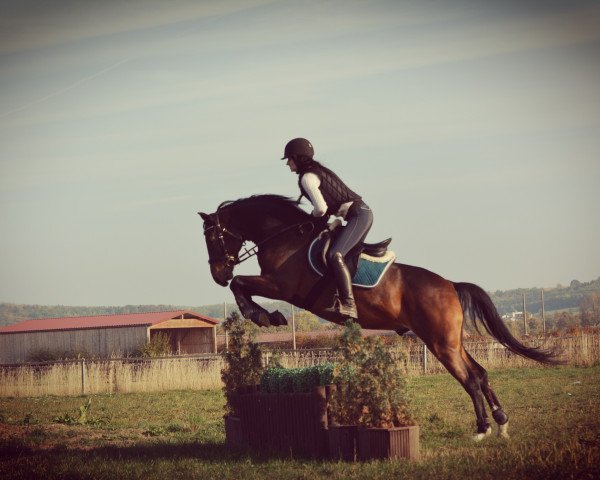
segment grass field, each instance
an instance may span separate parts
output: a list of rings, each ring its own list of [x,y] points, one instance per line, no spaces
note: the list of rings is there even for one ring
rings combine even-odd
[[[338,479],[417,478],[430,479],[600,478],[600,366],[584,368],[566,367],[497,370],[490,372],[492,384],[510,417],[509,441],[491,436],[480,443],[473,442],[474,418],[471,402],[466,394],[448,374],[414,377],[408,379],[414,414],[421,428],[422,461],[412,464],[403,461],[351,464],[297,459],[292,456],[274,457],[262,453],[234,452],[224,447],[223,396],[219,390],[94,395],[85,397],[0,398],[0,478],[13,479],[37,478],[52,479],[96,478],[155,479],[201,478],[236,479],[270,478],[285,479],[316,478]],[[90,398],[92,403],[82,424],[77,423],[81,407]]]

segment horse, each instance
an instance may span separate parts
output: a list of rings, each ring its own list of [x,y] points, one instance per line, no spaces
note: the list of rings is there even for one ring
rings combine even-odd
[[[327,220],[316,218],[301,209],[296,200],[278,195],[264,194],[221,203],[213,214],[198,212],[202,218],[211,274],[215,282],[224,287],[229,284],[242,315],[260,326],[288,324],[284,316],[278,311],[270,313],[251,299],[254,295],[287,302],[332,322],[342,324],[347,320],[324,310],[331,305],[335,290],[333,279],[319,276],[309,265],[307,258],[309,246],[327,224]],[[401,335],[411,331],[422,340],[430,351],[462,386],[471,398],[476,415],[476,441],[491,433],[485,402],[489,405],[493,419],[498,425],[498,436],[508,437],[508,417],[491,387],[486,370],[465,350],[462,340],[465,316],[470,317],[479,332],[479,324],[503,346],[518,355],[546,364],[561,363],[554,352],[526,346],[512,335],[500,317],[489,295],[476,284],[450,281],[421,267],[392,263],[381,280],[373,289],[354,288],[359,324],[362,328],[392,330]],[[255,255],[258,261],[261,275],[249,276],[233,276],[234,266]],[[251,248],[245,247],[247,240],[255,245]]]

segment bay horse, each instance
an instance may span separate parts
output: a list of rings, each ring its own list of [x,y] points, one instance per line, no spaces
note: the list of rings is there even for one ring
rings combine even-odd
[[[229,284],[242,315],[260,326],[288,324],[283,315],[278,311],[270,313],[251,299],[256,296],[285,301],[335,323],[342,323],[346,320],[324,310],[331,305],[335,289],[333,279],[324,280],[310,267],[307,257],[310,244],[326,225],[327,220],[315,218],[300,208],[295,200],[277,195],[256,195],[246,198],[222,203],[213,214],[199,213],[203,220],[211,274],[215,282],[224,287]],[[560,363],[553,352],[525,346],[512,335],[500,317],[488,294],[476,284],[450,281],[421,267],[393,263],[376,287],[368,289],[354,287],[358,313],[357,321],[363,328],[393,330],[402,335],[410,330],[422,340],[430,351],[460,383],[473,401],[477,428],[475,439],[480,440],[491,431],[485,405],[487,401],[500,436],[508,437],[508,418],[490,385],[486,371],[465,349],[462,342],[465,315],[471,317],[476,327],[478,321],[492,337],[516,354],[546,364]],[[261,275],[233,277],[234,266],[253,255],[257,256]],[[254,247],[240,252],[246,241],[254,242]]]

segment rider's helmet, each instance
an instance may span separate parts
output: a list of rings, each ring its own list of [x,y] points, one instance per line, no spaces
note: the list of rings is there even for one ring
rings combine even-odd
[[[295,138],[288,142],[285,147],[284,151],[284,155],[281,160],[291,157],[306,157],[312,159],[314,155],[314,150],[312,145],[310,141],[304,138]]]

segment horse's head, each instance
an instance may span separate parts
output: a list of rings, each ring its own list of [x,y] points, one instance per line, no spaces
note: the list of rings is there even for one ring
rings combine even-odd
[[[234,267],[238,262],[238,253],[244,241],[242,237],[232,231],[227,225],[227,219],[222,216],[217,209],[217,213],[209,214],[198,212],[204,221],[204,234],[207,246],[211,274],[216,283],[222,286],[227,286],[229,281],[233,278],[233,271]]]
[[[272,238],[274,233],[282,233],[288,231],[289,226],[298,226],[305,223],[312,223],[312,217],[297,206],[297,202],[291,199],[277,195],[256,195],[234,201],[228,201],[221,203],[216,212],[211,214],[198,212],[204,221],[204,231],[209,257],[209,262],[213,279],[222,286],[226,286],[233,277],[233,268],[239,263],[254,255],[258,245],[264,242],[266,238]],[[256,246],[238,256],[241,248],[246,240],[253,242]]]

